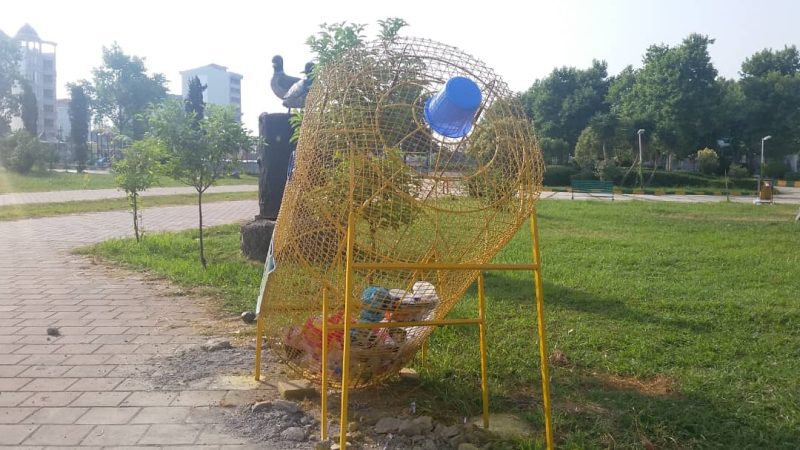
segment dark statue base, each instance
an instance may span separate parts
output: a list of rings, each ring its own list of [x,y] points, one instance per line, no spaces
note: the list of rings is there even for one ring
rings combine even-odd
[[[265,262],[275,224],[275,221],[266,219],[257,218],[241,226],[241,250],[244,256],[255,261]]]

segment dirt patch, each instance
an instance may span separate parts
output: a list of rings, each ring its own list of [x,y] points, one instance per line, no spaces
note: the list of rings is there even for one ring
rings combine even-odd
[[[212,382],[220,376],[252,375],[254,369],[255,345],[251,345],[212,351],[205,351],[199,347],[152,361],[155,367],[149,375],[150,380],[158,389],[168,389],[181,388],[195,384],[200,381]],[[267,379],[280,373],[278,359],[265,349],[262,353],[262,368],[266,371]]]
[[[308,448],[318,440],[319,424],[317,420],[294,403],[283,401],[267,402],[256,410],[251,406],[242,406],[222,412],[226,428],[235,435],[245,437],[257,442],[267,443],[275,448],[285,449],[294,448]]]
[[[665,396],[675,394],[677,391],[675,382],[662,374],[650,379],[642,379],[631,377],[625,377],[614,375],[606,375],[599,378],[605,387],[618,390],[630,390],[635,391],[641,394],[652,396]]]

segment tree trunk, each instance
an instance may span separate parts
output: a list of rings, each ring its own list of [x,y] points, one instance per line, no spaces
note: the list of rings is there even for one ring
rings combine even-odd
[[[203,225],[202,202],[202,197],[203,191],[198,189],[198,201],[199,223],[199,236],[200,256],[200,260],[202,265],[204,269],[207,268],[207,262],[204,255],[204,246]]]
[[[139,224],[138,215],[138,203],[137,201],[138,193],[133,192],[130,197],[131,204],[133,211],[133,222],[136,241],[140,242]]]

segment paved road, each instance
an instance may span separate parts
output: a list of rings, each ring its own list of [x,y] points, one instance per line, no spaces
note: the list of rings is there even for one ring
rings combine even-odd
[[[115,189],[98,189],[94,190],[83,190],[21,193],[0,194],[0,206],[14,205],[36,203],[52,203],[76,201],[86,201],[116,198],[125,198],[125,192]],[[142,193],[142,196],[156,196],[190,194],[196,194],[194,187],[168,187],[164,188],[152,188]],[[214,186],[205,191],[209,193],[240,192],[258,192],[258,185],[231,185],[229,186]]]
[[[91,264],[88,258],[69,254],[73,247],[131,234],[129,212],[122,211],[0,222],[0,400],[0,448],[94,448],[123,446],[176,447],[206,449],[263,448],[224,433],[210,405],[250,403],[264,391],[201,387],[178,390],[153,390],[153,386],[140,374],[151,367],[150,357],[174,352],[205,340],[197,331],[206,323],[207,311],[191,297],[171,297],[165,294],[169,286],[127,273],[123,276],[113,270]],[[195,206],[152,208],[145,211],[145,225],[149,231],[182,229],[195,226]],[[204,207],[206,224],[213,225],[251,218],[258,207],[255,201],[210,203]],[[60,327],[61,337],[48,337],[46,327]]]

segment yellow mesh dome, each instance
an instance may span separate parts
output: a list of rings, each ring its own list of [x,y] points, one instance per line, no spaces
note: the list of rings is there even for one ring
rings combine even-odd
[[[292,176],[286,188],[274,238],[275,271],[270,274],[262,305],[269,347],[286,363],[308,379],[318,381],[321,374],[322,296],[325,289],[329,303],[328,323],[342,325],[345,295],[351,296],[352,322],[386,322],[388,326],[374,330],[351,330],[347,338],[341,329],[328,332],[328,370],[333,380],[340,380],[343,339],[351,341],[350,386],[358,387],[376,383],[397,372],[413,357],[433,327],[391,327],[391,322],[443,319],[477,277],[478,271],[432,270],[355,270],[350,293],[345,292],[348,217],[351,211],[354,230],[353,259],[355,263],[489,263],[530,215],[541,190],[543,163],[528,121],[516,97],[491,69],[458,49],[427,40],[400,37],[391,43],[377,42],[350,52],[336,63],[329,64],[318,75],[308,97]],[[448,138],[432,130],[426,120],[425,105],[454,77],[468,78],[480,88],[480,103],[465,137]]]

